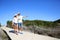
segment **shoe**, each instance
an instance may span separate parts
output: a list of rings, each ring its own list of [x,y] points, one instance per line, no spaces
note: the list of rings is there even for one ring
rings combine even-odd
[[[20,34],[23,34],[21,31]]]
[[[22,32],[18,32],[18,33],[23,34]]]
[[[14,33],[17,35],[18,35],[18,33]]]
[[[15,34],[18,35],[18,33],[19,32],[15,31]]]

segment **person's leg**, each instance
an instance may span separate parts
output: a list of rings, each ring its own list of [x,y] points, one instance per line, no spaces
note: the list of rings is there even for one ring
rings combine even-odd
[[[16,34],[18,34],[18,26],[16,24]]]
[[[20,28],[20,23],[18,23],[18,33],[21,29]]]
[[[22,23],[20,23],[20,28],[22,32],[23,30]]]
[[[20,33],[22,33],[23,29],[22,27],[22,23],[19,23],[19,27],[18,28]]]
[[[17,34],[18,29],[17,24],[14,25],[14,30],[17,35],[18,33]]]

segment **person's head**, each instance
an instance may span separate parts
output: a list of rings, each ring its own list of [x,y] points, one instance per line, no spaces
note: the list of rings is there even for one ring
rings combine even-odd
[[[15,18],[17,18],[16,14],[14,17]]]
[[[18,13],[17,16],[20,16],[20,13]]]

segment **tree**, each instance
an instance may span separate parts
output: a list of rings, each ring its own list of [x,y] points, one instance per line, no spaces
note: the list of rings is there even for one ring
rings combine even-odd
[[[12,21],[7,21],[7,27],[12,27]]]
[[[53,22],[54,24],[54,26],[60,26],[60,19],[57,20]]]
[[[1,24],[0,22],[0,26],[1,28]]]
[[[55,21],[53,22],[55,23],[60,23],[60,19],[59,19]]]

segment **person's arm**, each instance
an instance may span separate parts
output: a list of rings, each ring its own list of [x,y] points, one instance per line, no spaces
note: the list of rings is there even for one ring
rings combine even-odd
[[[12,21],[12,28],[14,24],[14,18]]]
[[[14,27],[14,22],[12,22],[12,27]]]
[[[23,16],[23,18],[29,17],[27,16]]]

